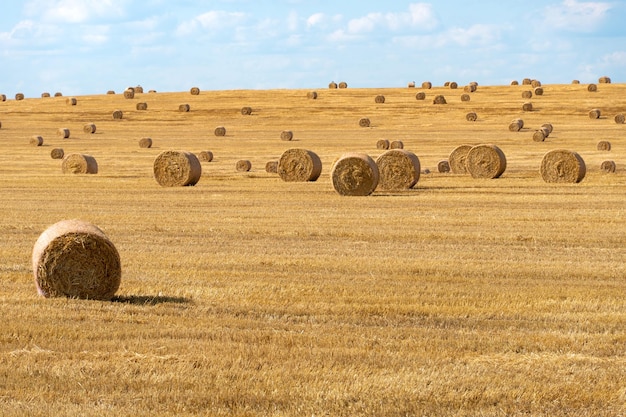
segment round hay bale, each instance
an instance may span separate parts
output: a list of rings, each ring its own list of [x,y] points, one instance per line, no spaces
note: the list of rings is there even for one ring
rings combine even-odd
[[[450,82],[449,87],[451,89],[457,89],[458,87],[458,83],[453,81],[454,82]]]
[[[559,149],[548,152],[543,157],[540,170],[543,180],[548,183],[578,183],[583,180],[586,174],[586,166],[583,159],[576,152]]]
[[[97,300],[111,300],[121,284],[121,263],[119,254],[114,245],[101,229],[90,223],[75,219],[60,221],[47,228],[39,237],[35,243],[32,254],[32,264],[35,283],[38,294],[44,297],[62,297]]]
[[[139,141],[139,147],[142,148],[151,148],[153,144],[153,140],[149,137],[142,137]]]
[[[286,131],[282,131],[280,135],[280,139],[283,141],[291,141],[293,138],[293,132],[288,130],[284,130]]]
[[[610,160],[606,160],[602,162],[600,166],[600,170],[607,173],[615,173],[616,169],[616,164],[614,161]]]
[[[56,92],[54,95],[54,97],[61,97],[64,95],[60,92]]]
[[[510,124],[509,125],[509,131],[516,132],[520,131],[523,127],[524,126],[524,122],[522,119],[518,118],[513,120],[512,120]]]
[[[404,146],[403,142],[399,140],[395,140],[390,143],[390,149],[403,149],[404,147]]]
[[[98,165],[96,159],[92,156],[84,154],[79,154],[71,154],[64,158],[62,164],[62,172],[65,174],[97,174],[98,170]]]
[[[476,121],[477,119],[477,113],[475,112],[468,112],[466,115],[466,120],[472,122]]]
[[[538,80],[533,79],[530,84],[533,88],[537,88],[542,86],[541,82]]]
[[[472,147],[468,153],[466,159],[466,166],[467,170],[473,178],[495,179],[501,176],[504,172],[506,168],[506,157],[500,148],[495,145],[489,144],[483,144]]]
[[[528,99],[532,98],[532,91],[528,90],[526,90],[522,92],[522,98],[527,99]]]
[[[222,137],[226,135],[226,128],[222,126],[219,126],[215,128],[214,133],[215,136]]]
[[[185,103],[186,104],[180,104],[179,107],[179,112],[189,112],[190,110],[190,105]]]
[[[311,151],[304,149],[292,148],[283,152],[278,162],[277,172],[281,179],[286,182],[299,182],[316,181],[320,176],[322,169],[322,163],[318,155]]]
[[[371,123],[369,118],[363,118],[359,119],[359,126],[362,127],[370,127],[370,125]]]
[[[114,95],[115,93],[115,91],[113,90],[109,90],[105,93],[108,95]]]
[[[412,188],[418,181],[420,177],[420,162],[418,157],[412,152],[400,148],[396,148],[385,152],[376,159],[376,163],[378,167],[379,175],[379,182],[378,187],[384,190],[399,190]]]
[[[466,102],[470,101],[470,95],[468,94],[462,94],[461,96],[461,100],[462,102]]]
[[[339,83],[338,86],[339,89],[344,89],[348,88],[348,84],[347,83],[342,81],[342,82]]]
[[[616,124],[624,124],[626,120],[626,116],[623,114],[617,114],[614,119]]]
[[[77,99],[74,97],[69,97],[67,98],[66,99],[66,103],[67,105],[71,105],[73,106],[77,105]]]
[[[70,137],[70,130],[67,128],[61,128],[57,129],[57,136],[58,136],[65,139]]]
[[[596,92],[597,90],[597,85],[592,83],[587,86],[587,91],[590,92]]]
[[[464,87],[464,92],[468,93],[472,93],[476,91],[477,89],[477,84],[473,84],[471,83],[465,86]]]
[[[6,102],[6,98],[7,99],[5,94],[0,94],[0,102]]]
[[[379,104],[383,104],[385,103],[385,99],[384,95],[377,95],[375,98],[375,103]]]
[[[23,93],[16,93],[15,98],[15,100],[19,101],[24,100],[25,97]]]
[[[541,125],[542,130],[544,128],[548,130],[548,134],[551,134],[553,131],[553,125],[550,123],[545,123]]]
[[[445,87],[449,87],[450,85],[450,81],[445,81],[447,82],[444,82],[443,86]]]
[[[41,95],[42,98],[50,98],[51,96],[49,92],[43,92]]]
[[[532,80],[529,78],[524,78],[522,81],[522,85],[530,85],[532,84]]]
[[[331,172],[331,179],[333,187],[337,193],[343,196],[367,196],[373,193],[378,186],[380,175],[378,167],[376,163],[369,155],[360,153],[346,153],[341,156],[333,165]]]
[[[534,94],[537,96],[543,96],[544,92],[544,91],[543,87],[536,87],[534,90]]]
[[[610,77],[606,76],[601,76],[598,81],[599,83],[604,84],[610,84],[611,82],[611,81]]]
[[[337,82],[336,84],[333,80],[332,82],[330,82],[328,87],[330,88],[328,89],[337,89],[338,87]]]
[[[594,109],[590,110],[588,114],[590,119],[599,119],[601,115],[601,110],[596,108],[597,109]]]
[[[539,129],[535,131],[533,135],[533,141],[538,142],[544,142],[548,135],[546,134],[547,130],[541,129]]]
[[[198,159],[202,162],[210,162],[212,161],[214,156],[212,152],[210,151],[201,151],[198,155]]]
[[[518,86],[519,84],[520,83],[516,80],[512,80],[510,84],[512,86]]]
[[[432,87],[432,83],[429,81],[423,81],[421,85],[423,89],[431,89]]]
[[[140,111],[144,111],[147,110],[148,106],[149,105],[145,102],[140,102],[136,104],[136,110]]]
[[[251,115],[252,113],[252,108],[248,106],[244,106],[243,108],[242,106],[241,113],[243,115]]]
[[[157,91],[153,89],[151,89],[147,92],[151,94],[153,93],[157,93]]]
[[[466,161],[468,153],[472,149],[473,145],[460,145],[453,150],[448,157],[448,161],[450,169],[453,174],[466,174],[468,173],[466,165]]]
[[[139,86],[134,87],[135,93],[139,94],[143,94],[144,90],[142,86],[138,85]]]
[[[93,123],[88,123],[83,126],[83,132],[88,134],[92,134],[96,132],[96,125]]]
[[[199,159],[193,154],[186,151],[165,151],[156,156],[153,166],[153,171],[155,179],[159,185],[164,187],[185,186],[193,186],[200,180],[202,169]]]
[[[124,90],[123,94],[124,98],[129,99],[133,99],[135,96],[135,90],[133,89],[127,88],[129,89]]]
[[[442,160],[440,161],[439,161],[437,166],[438,168],[438,172],[441,173],[449,173],[451,169],[450,165],[448,161],[449,160]]]
[[[377,149],[385,150],[389,149],[390,145],[390,141],[386,139],[381,139],[377,141],[376,146]]]
[[[445,97],[442,95],[437,95],[433,100],[433,104],[437,105],[442,104],[447,104]]]
[[[427,95],[423,92],[418,92],[415,97],[416,97],[416,100],[425,100],[426,96]]]
[[[117,120],[121,120],[123,117],[123,112],[120,110],[116,110],[112,113],[113,119]]]
[[[608,141],[602,140],[604,141],[599,141],[597,144],[597,150],[600,151],[610,151],[611,149],[611,143]]]
[[[248,160],[238,160],[235,167],[237,172],[247,172],[251,170],[252,165],[250,161]]]
[[[416,85],[415,81],[410,82],[408,84],[408,88],[415,88]]]
[[[44,141],[42,136],[37,135],[33,135],[30,139],[30,145],[35,146],[42,146]]]
[[[64,150],[61,148],[53,148],[50,153],[52,159],[63,159],[64,155]]]
[[[522,109],[523,111],[527,112],[531,112],[533,110],[533,106],[531,102],[527,102],[523,104]]]
[[[265,169],[266,173],[275,174],[277,174],[278,170],[278,161],[272,160],[273,161],[268,161],[265,166]]]
[[[307,98],[310,99],[314,100],[318,98],[318,93],[315,91],[311,91],[307,92]]]
[[[200,94],[200,89],[197,87],[192,87],[190,90],[190,94],[196,96]]]
[[[576,85],[580,84],[580,81],[576,79],[574,79],[573,81],[572,79],[572,84]]]

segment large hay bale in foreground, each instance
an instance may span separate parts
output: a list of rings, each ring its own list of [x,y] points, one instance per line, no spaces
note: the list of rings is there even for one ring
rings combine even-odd
[[[202,170],[200,162],[196,156],[190,152],[184,151],[164,151],[156,157],[153,166],[154,177],[158,184],[164,187],[185,186],[193,186],[198,182],[201,176]]]
[[[247,160],[238,160],[236,163],[235,168],[237,172],[247,172],[251,170],[252,166],[251,161]]]
[[[98,174],[98,165],[96,159],[90,155],[82,154],[74,153],[76,154],[71,154],[64,158],[62,165],[62,172],[65,174]]]
[[[31,136],[29,143],[33,146],[42,146],[44,142],[43,137],[39,135],[35,135]]]
[[[61,128],[57,129],[57,136],[58,136],[65,139],[70,137],[70,130],[67,128]]]
[[[506,169],[506,159],[505,155],[500,148],[495,145],[489,144],[481,144],[471,148],[466,157],[466,166],[467,170],[473,178],[477,178],[494,179],[500,177]]]
[[[441,173],[449,173],[451,168],[449,163],[448,160],[443,160],[439,161],[437,166],[438,168],[438,172]]]
[[[301,182],[316,181],[320,176],[322,169],[322,162],[317,154],[309,150],[304,149],[292,148],[283,152],[278,162],[277,172],[280,178],[286,182]]]
[[[419,181],[420,175],[420,162],[418,157],[413,153],[409,151],[401,149],[393,149],[385,152],[379,156],[376,160],[379,172],[379,182],[378,187],[385,190],[395,190],[410,189]]]
[[[615,123],[620,124],[624,124],[626,120],[626,116],[623,114],[617,114],[614,119]]]
[[[366,196],[372,194],[378,185],[380,176],[377,164],[369,155],[360,153],[346,153],[341,156],[333,165],[331,172],[331,178],[332,184],[337,193],[343,196]]]
[[[292,140],[294,136],[292,131],[288,130],[284,130],[286,131],[282,131],[280,135],[280,139],[283,141],[290,141]]]
[[[616,170],[616,164],[614,161],[610,160],[606,160],[601,163],[600,170],[607,173],[614,173]]]
[[[611,149],[611,143],[608,141],[604,140],[597,142],[597,150],[600,151],[610,151]]]
[[[64,150],[61,148],[53,148],[50,153],[52,159],[63,159],[64,155]]]
[[[196,96],[200,94],[200,89],[197,87],[192,87],[190,90],[190,94]]]
[[[96,132],[96,125],[93,123],[88,123],[83,126],[83,132],[88,134],[92,134]]]
[[[386,139],[381,139],[377,141],[376,148],[378,149],[385,150],[389,149],[390,145],[390,141]]]
[[[139,147],[144,149],[151,148],[153,144],[153,142],[152,138],[148,137],[142,137],[139,141]]]
[[[114,245],[100,228],[90,223],[78,220],[63,220],[47,228],[38,238],[33,248],[32,257],[32,264],[36,288],[39,294],[45,297],[62,297],[99,300],[109,300],[114,296],[120,285],[121,279],[121,263],[119,254]]]
[[[541,175],[544,181],[548,183],[578,183],[583,180],[586,174],[586,166],[584,161],[578,153],[568,150],[558,149],[546,153],[543,158],[540,169]]]
[[[455,148],[450,154],[448,158],[450,169],[453,174],[467,174],[466,160],[469,152],[473,146],[471,145],[460,145]]]
[[[214,156],[212,152],[210,151],[201,151],[198,155],[198,159],[202,162],[210,162],[212,161]]]
[[[599,119],[601,115],[601,110],[596,108],[589,111],[588,115],[590,119]]]

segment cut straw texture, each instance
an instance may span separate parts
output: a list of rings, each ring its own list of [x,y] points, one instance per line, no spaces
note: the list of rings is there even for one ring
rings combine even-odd
[[[376,159],[376,163],[379,173],[379,181],[378,188],[385,190],[399,190],[410,189],[419,181],[420,175],[420,162],[418,157],[412,152],[402,149],[393,149],[385,152]]]
[[[29,142],[31,146],[42,146],[44,142],[44,140],[42,136],[38,135],[32,135]]]
[[[202,170],[200,162],[196,156],[190,152],[184,151],[164,151],[155,158],[153,166],[154,177],[158,184],[164,187],[187,186],[193,186],[198,182],[201,176]]]
[[[247,172],[251,170],[252,166],[251,161],[247,160],[238,160],[236,163],[235,168],[237,172]]]
[[[450,154],[448,158],[450,169],[453,174],[467,174],[466,160],[469,152],[473,146],[471,145],[460,145],[455,148]]]
[[[114,296],[120,285],[122,276],[120,256],[114,245],[101,229],[90,223],[78,220],[63,220],[47,228],[38,238],[33,248],[32,257],[32,264],[36,288],[39,294],[45,297],[62,297],[99,300],[109,300]]]
[[[586,174],[586,166],[584,161],[578,153],[568,150],[559,149],[548,152],[544,155],[540,168],[541,176],[546,183],[578,183],[583,180]]]
[[[62,172],[65,174],[98,174],[98,165],[96,160],[93,156],[84,154],[75,153],[69,155],[63,159],[62,166]]]
[[[600,166],[600,170],[606,173],[615,173],[616,169],[616,163],[612,160],[606,160],[602,162]]]
[[[88,134],[92,134],[96,132],[96,125],[93,123],[88,123],[83,126],[83,132]]]
[[[343,196],[367,196],[373,193],[378,185],[380,176],[377,164],[369,155],[360,153],[346,153],[341,156],[333,165],[331,172],[331,179],[333,187],[337,193]]]
[[[64,150],[61,148],[53,148],[50,153],[51,158],[54,159],[63,159],[64,155]]]
[[[316,181],[320,176],[322,169],[322,163],[318,155],[310,150],[294,148],[283,152],[278,162],[277,172],[280,178],[286,182],[299,182]]]
[[[506,159],[505,155],[500,148],[495,145],[489,144],[481,144],[471,148],[466,157],[466,166],[467,170],[473,178],[482,179],[494,179],[500,177],[506,169]]]

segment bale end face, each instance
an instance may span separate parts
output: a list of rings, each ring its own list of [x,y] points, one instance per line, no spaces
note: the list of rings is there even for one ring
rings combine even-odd
[[[343,196],[368,196],[374,192],[379,182],[380,175],[377,164],[369,155],[357,153],[349,153],[341,156],[334,164],[331,171],[331,179],[333,186],[337,193]]]
[[[164,187],[185,186],[192,186],[196,184],[201,177],[202,169],[200,162],[194,154],[184,151],[164,151],[156,157],[153,166],[154,177],[158,184]]]
[[[419,180],[421,171],[419,158],[411,152],[401,149],[394,149],[386,152],[379,156],[375,161],[379,171],[379,182],[378,187],[385,190],[399,190],[412,188]]]
[[[578,183],[582,181],[586,174],[586,166],[584,160],[576,152],[558,149],[549,152],[544,155],[540,168],[541,176],[546,183]]]
[[[506,159],[505,155],[500,148],[495,145],[486,144],[488,145],[478,145],[471,148],[466,157],[466,168],[467,170],[473,178],[493,179],[498,178],[503,174],[506,169]]]
[[[236,162],[236,166],[235,167],[237,172],[247,172],[251,170],[252,166],[251,162],[248,160],[240,160]]]
[[[280,135],[280,139],[283,141],[292,141],[294,136],[292,131],[284,130],[286,131],[282,131]]]
[[[279,159],[277,168],[277,172],[282,180],[286,182],[303,182],[316,181],[320,176],[322,169],[322,163],[318,155],[311,151],[304,149],[299,149],[295,148],[286,150]]]
[[[98,174],[98,165],[96,160],[93,156],[82,154],[71,154],[64,159],[62,163],[62,172],[65,174]]]
[[[215,128],[214,133],[215,136],[222,137],[226,135],[226,128],[222,126],[219,126]]]

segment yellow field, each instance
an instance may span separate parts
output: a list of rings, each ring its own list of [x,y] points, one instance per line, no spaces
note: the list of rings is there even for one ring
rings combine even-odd
[[[626,112],[626,84],[599,84],[597,93],[588,92],[585,85],[544,85],[544,96],[533,96],[534,112],[522,112],[524,86],[479,86],[469,102],[461,102],[462,89],[432,88],[423,102],[414,98],[420,88],[318,90],[318,100],[306,99],[307,90],[221,91],[140,94],[128,100],[122,94],[79,96],[74,107],[62,97],[0,102],[0,315],[0,416],[174,416],[197,415],[260,416],[626,416],[626,170],[626,125],[614,123],[615,114]],[[35,240],[50,224],[75,217],[98,224],[115,244],[122,258],[123,275],[118,297],[111,302],[40,298],[35,289],[30,258]],[[413,190],[375,193],[368,197],[342,197],[334,191],[329,176],[332,162],[344,152],[359,151],[377,157],[376,141],[383,138],[400,141],[420,158],[424,172]],[[506,155],[508,167],[500,179],[486,180],[437,172],[437,164],[459,144],[496,143]],[[153,179],[152,162],[161,151],[213,151],[214,161],[203,163],[203,174],[196,187],[162,188]],[[293,146],[317,152],[324,165],[317,182],[288,183],[265,171],[265,164]],[[546,151],[563,148],[578,152],[586,162],[588,176],[579,184],[546,184],[539,174],[541,160]],[[54,147],[95,156],[100,170],[96,175],[61,174],[61,161],[49,157]],[[546,142],[533,142],[533,131],[548,121],[555,129]],[[509,132],[508,123],[519,116],[526,122],[522,132]],[[235,163],[242,158],[252,161],[251,172],[235,172]],[[617,173],[600,172],[603,160],[616,161]],[[141,137],[152,137],[154,144],[149,150],[138,147]],[[41,148],[28,144],[32,134],[45,137]],[[435,94],[445,94],[448,105],[432,105]],[[69,140],[55,136],[61,126],[71,129]],[[294,141],[280,141],[282,130],[293,130]],[[96,123],[96,134],[82,133],[84,123]],[[611,141],[611,151],[597,151],[600,140]],[[603,111],[600,120],[588,118],[592,107]],[[217,125],[228,129],[225,138],[212,134]],[[464,120],[470,109],[479,114],[476,123]],[[359,128],[360,117],[370,117],[371,128]],[[112,120],[116,108],[125,112],[123,120]],[[188,114],[177,111],[183,102],[191,105]],[[385,94],[385,104],[374,103],[376,94]],[[242,106],[253,107],[252,115],[242,116]],[[137,102],[147,102],[147,111],[135,110]]]

